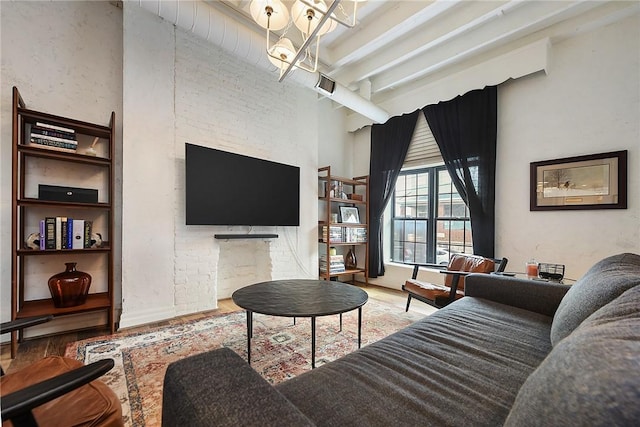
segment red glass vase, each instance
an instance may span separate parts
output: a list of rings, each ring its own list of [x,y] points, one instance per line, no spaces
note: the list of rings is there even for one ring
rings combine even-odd
[[[65,263],[66,267],[66,271],[53,275],[48,281],[48,285],[55,307],[59,308],[70,307],[85,304],[92,279],[88,273],[77,271],[75,262]]]

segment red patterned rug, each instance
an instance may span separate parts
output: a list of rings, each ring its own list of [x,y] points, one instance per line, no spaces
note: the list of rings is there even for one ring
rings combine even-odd
[[[66,356],[88,363],[105,358],[113,358],[116,366],[102,378],[120,396],[126,426],[157,426],[161,424],[162,389],[164,374],[168,365],[174,361],[216,348],[229,347],[246,359],[246,316],[244,311],[231,313],[159,328],[142,333],[119,334],[94,338],[69,344],[66,350]],[[311,335],[310,318],[298,318],[294,326],[293,319],[254,314],[254,332],[252,342],[252,367],[271,383],[278,383],[311,369]],[[343,329],[339,332],[339,315],[316,318],[316,367],[357,350],[357,310],[343,314]],[[406,313],[402,310],[378,301],[370,299],[363,308],[362,346],[370,344],[410,324],[425,316],[414,312]]]

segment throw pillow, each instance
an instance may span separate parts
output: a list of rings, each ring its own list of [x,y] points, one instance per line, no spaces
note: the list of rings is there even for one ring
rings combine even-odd
[[[585,319],[594,312],[619,296],[624,292],[640,283],[640,255],[629,253],[624,253],[603,259],[591,267],[587,273],[572,286],[560,303],[554,317],[551,329],[550,338],[553,346],[557,345],[559,341],[569,335]]]
[[[608,426],[621,426],[636,425],[640,417],[640,353],[640,286],[636,286],[599,310],[582,323],[574,332],[559,343],[527,379],[519,392],[504,426],[567,426],[571,425]]]

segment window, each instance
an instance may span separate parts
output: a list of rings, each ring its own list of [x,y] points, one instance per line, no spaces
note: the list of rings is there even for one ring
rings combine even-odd
[[[392,262],[415,263],[444,265],[448,264],[450,255],[454,253],[472,253],[472,235],[468,208],[456,190],[444,165],[403,171],[399,175],[393,196],[391,230],[392,242]]]

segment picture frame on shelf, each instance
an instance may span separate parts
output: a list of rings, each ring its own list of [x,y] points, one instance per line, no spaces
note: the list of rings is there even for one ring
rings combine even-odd
[[[358,224],[360,223],[359,214],[358,208],[354,207],[340,206],[341,222],[344,223],[349,223]]]
[[[627,209],[627,150],[564,158],[530,163],[530,211],[553,210],[619,209]]]

